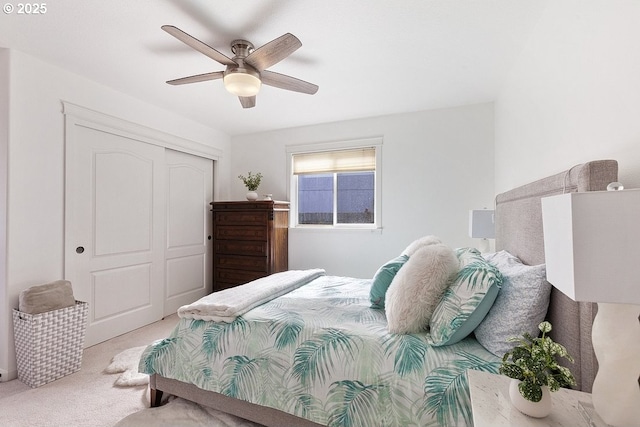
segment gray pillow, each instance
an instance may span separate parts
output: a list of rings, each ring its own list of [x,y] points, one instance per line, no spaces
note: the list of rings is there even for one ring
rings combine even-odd
[[[75,299],[73,295],[72,285],[69,281],[63,280],[59,280],[54,282],[46,284],[33,286],[21,292],[19,296],[19,311],[29,314],[37,314],[68,307],[75,305]]]
[[[549,303],[551,286],[546,280],[546,268],[545,264],[530,266],[524,264],[516,257],[506,251],[501,251],[496,253],[483,255],[487,260],[499,269],[503,277],[502,287],[492,307],[484,319],[475,330],[476,339],[489,351],[499,357],[513,348],[514,343],[506,341],[512,337],[521,337],[523,333],[527,332],[533,336],[538,336],[538,326],[545,318]]]

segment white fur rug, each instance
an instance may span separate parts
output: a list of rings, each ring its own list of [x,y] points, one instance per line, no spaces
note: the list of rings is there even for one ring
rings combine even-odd
[[[262,427],[252,422],[244,420],[234,416],[217,411],[180,398],[170,399],[165,405],[155,408],[148,408],[128,416],[117,423],[114,427]]]
[[[140,347],[135,347],[124,351],[114,356],[110,364],[105,370],[105,372],[110,374],[121,373],[114,383],[115,385],[124,387],[145,385],[149,383],[149,375],[138,372],[138,364],[142,354],[146,346],[142,346]]]
[[[183,399],[170,397],[167,403],[157,408],[147,408],[127,416],[117,423],[114,427],[229,427],[261,427],[260,425],[242,419]],[[138,372],[138,364],[146,345],[125,350],[113,357],[109,366],[104,370],[108,374],[121,373],[114,384],[121,387],[147,385],[149,381],[149,375]]]

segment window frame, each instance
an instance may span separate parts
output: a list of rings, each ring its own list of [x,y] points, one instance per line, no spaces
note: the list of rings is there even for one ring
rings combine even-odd
[[[372,137],[363,139],[309,144],[293,145],[286,145],[287,169],[287,189],[290,199],[290,227],[297,229],[353,230],[371,230],[382,229],[382,155],[383,137]],[[334,224],[330,225],[316,224],[298,224],[298,198],[297,177],[293,173],[293,155],[297,154],[366,148],[371,147],[375,149],[376,165],[374,175],[374,224],[359,224],[355,223],[345,224],[337,224],[335,219],[336,211],[334,205]],[[338,184],[334,174],[334,186]]]

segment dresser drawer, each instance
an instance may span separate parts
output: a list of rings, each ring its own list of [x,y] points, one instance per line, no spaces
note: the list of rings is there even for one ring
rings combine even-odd
[[[269,212],[263,211],[221,211],[214,213],[214,223],[216,226],[221,225],[257,225],[262,226],[266,225],[269,215],[268,217]]]
[[[276,272],[285,271],[288,267],[287,259],[288,253],[288,202],[270,201],[224,201],[212,202],[213,240],[213,272],[214,292],[249,282]]]
[[[214,253],[219,254],[231,254],[253,256],[267,256],[268,252],[268,246],[266,241],[240,240],[215,240]]]
[[[217,292],[226,289],[232,288],[239,285],[244,283],[226,282],[224,282],[220,280],[216,279],[214,283],[213,292]]]
[[[243,226],[217,226],[215,229],[215,239],[230,240],[246,240],[267,241],[268,235],[268,229],[265,227]]]
[[[214,276],[216,284],[220,284],[216,290],[219,290],[237,285],[247,283],[267,275],[262,272],[256,272],[240,270],[216,269]]]
[[[268,271],[267,257],[256,257],[235,255],[215,254],[214,259],[216,270],[225,269],[232,269],[254,271],[265,273],[269,272]]]

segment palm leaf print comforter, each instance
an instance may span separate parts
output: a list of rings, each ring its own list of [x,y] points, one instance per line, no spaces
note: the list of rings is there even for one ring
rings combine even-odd
[[[474,338],[469,337],[452,346],[433,347],[428,344],[427,333],[402,335],[388,333],[384,310],[372,309],[368,298],[371,280],[329,276],[321,276],[302,287],[253,309],[228,324],[182,318],[169,337],[146,348],[140,362],[140,371],[194,384],[200,388],[287,412],[320,424],[337,427],[364,426],[449,426],[472,425],[469,393],[465,371],[469,369],[497,372],[500,360],[488,352]]]

